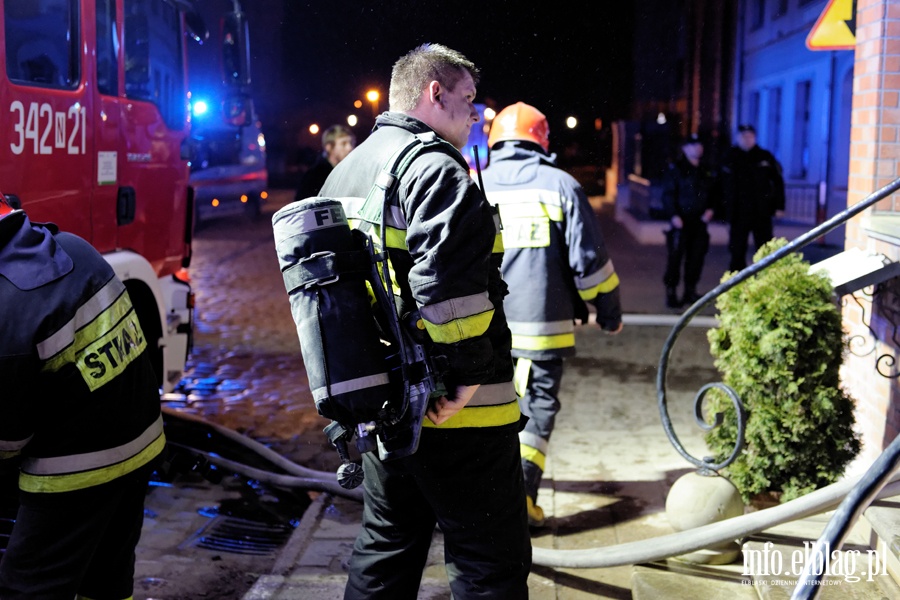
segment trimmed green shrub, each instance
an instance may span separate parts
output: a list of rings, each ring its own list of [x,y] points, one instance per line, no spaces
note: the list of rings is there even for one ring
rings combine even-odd
[[[845,349],[841,317],[833,298],[832,286],[826,274],[809,274],[809,265],[799,253],[792,253],[717,298],[719,326],[707,332],[711,351],[724,382],[740,396],[747,414],[744,450],[725,471],[746,502],[758,494],[774,493],[783,503],[836,481],[861,447],[854,429],[853,401],[840,386],[839,372]],[[734,408],[723,392],[716,390],[709,394],[708,413],[725,412],[724,424],[708,432],[705,438],[714,455],[721,461],[733,450],[737,434]],[[757,262],[788,243],[783,239],[775,239],[763,246],[753,258]],[[725,273],[723,282],[734,273]]]

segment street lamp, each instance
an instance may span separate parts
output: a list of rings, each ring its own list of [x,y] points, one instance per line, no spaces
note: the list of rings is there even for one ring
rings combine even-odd
[[[373,117],[377,117],[378,113],[378,104],[380,96],[379,90],[371,89],[366,92],[366,98],[372,105],[372,111]]]

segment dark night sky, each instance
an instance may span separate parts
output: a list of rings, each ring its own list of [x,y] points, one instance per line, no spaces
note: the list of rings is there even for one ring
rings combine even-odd
[[[368,88],[377,87],[383,94],[378,110],[388,110],[387,93],[391,68],[399,57],[424,42],[442,43],[463,53],[482,70],[477,101],[490,100],[499,108],[521,100],[534,105],[550,118],[552,146],[573,134],[564,130],[564,118],[575,114],[584,125],[578,135],[590,134],[596,117],[607,123],[628,116],[633,87],[632,72],[634,0],[559,0],[534,6],[521,0],[457,0],[453,2],[403,0],[241,0],[250,25],[253,94],[270,147],[288,153],[296,146],[318,146],[318,138],[304,131],[313,120],[323,126],[343,121],[353,111],[362,118],[356,132],[362,138],[371,126],[371,104],[357,111],[351,106]],[[192,50],[191,86],[197,92],[218,87],[219,18],[232,7],[232,0],[197,0],[211,31],[210,42]]]
[[[283,35],[286,41],[285,70],[287,89],[300,103],[348,105],[371,85],[386,91],[392,66],[398,57],[423,42],[439,42],[462,52],[482,69],[479,99],[491,98],[501,106],[520,100],[534,104],[552,118],[574,112],[585,119],[622,117],[631,93],[630,61],[633,3],[606,0],[560,1],[531,6],[522,1],[496,0],[441,2],[414,0],[385,0],[377,3],[365,0],[292,0],[285,4]],[[379,108],[387,109],[386,98]]]

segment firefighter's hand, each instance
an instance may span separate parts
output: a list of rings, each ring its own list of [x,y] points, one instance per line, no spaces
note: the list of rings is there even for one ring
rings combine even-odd
[[[671,218],[671,222],[674,228],[679,229],[683,228],[683,221],[681,217],[677,215],[675,215]]]
[[[615,335],[621,332],[623,328],[623,322],[619,321],[617,326],[613,329],[607,329],[601,327],[602,331],[608,335]]]
[[[459,385],[455,387],[452,399],[445,396],[443,396],[431,403],[425,415],[436,425],[440,425],[449,419],[467,405],[477,389],[480,385],[468,386]]]

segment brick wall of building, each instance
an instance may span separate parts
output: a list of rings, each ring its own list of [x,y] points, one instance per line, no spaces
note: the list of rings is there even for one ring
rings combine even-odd
[[[857,12],[848,205],[854,205],[900,176],[900,4],[894,0],[857,0]],[[858,403],[857,418],[864,442],[864,450],[857,464],[857,469],[870,463],[900,430],[900,332],[894,323],[900,324],[900,312],[894,314],[895,297],[900,299],[900,287],[892,281],[872,299],[863,297],[859,300],[848,299],[843,310],[845,325],[853,341],[843,374],[844,384]],[[900,261],[900,239],[891,242],[871,233],[872,213],[868,210],[847,224],[847,247],[857,247],[882,253],[894,261]],[[877,210],[900,212],[900,193],[878,203]]]

